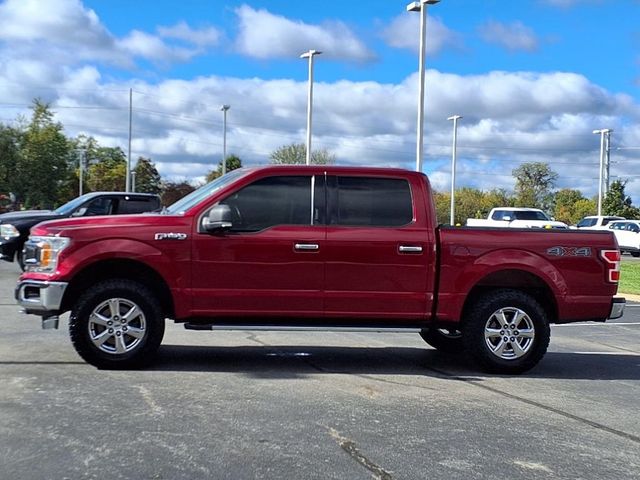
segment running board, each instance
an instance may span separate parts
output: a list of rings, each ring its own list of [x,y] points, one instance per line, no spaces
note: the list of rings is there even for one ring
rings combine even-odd
[[[417,327],[381,327],[369,326],[365,327],[353,326],[304,326],[296,325],[292,326],[274,325],[237,325],[184,323],[184,328],[190,330],[241,331],[283,331],[306,332],[355,332],[378,333],[419,333],[424,329]]]

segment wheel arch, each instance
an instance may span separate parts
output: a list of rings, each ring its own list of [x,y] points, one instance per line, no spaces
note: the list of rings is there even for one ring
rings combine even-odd
[[[472,288],[469,292],[465,300],[462,310],[462,324],[468,315],[468,312],[480,297],[487,295],[490,291],[508,289],[520,291],[529,295],[535,299],[542,307],[545,311],[550,322],[553,323],[558,317],[558,306],[556,298],[550,286],[540,277],[528,271],[516,269],[506,269],[493,272],[480,279]]]
[[[94,263],[87,266],[73,277],[66,290],[61,305],[61,311],[70,310],[81,294],[93,285],[105,280],[116,279],[127,279],[141,283],[154,292],[166,317],[173,318],[176,314],[171,290],[161,275],[150,266],[142,262],[130,259],[106,259]]]

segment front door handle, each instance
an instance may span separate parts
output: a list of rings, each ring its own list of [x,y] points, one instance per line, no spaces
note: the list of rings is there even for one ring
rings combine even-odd
[[[423,249],[422,246],[401,245],[400,247],[399,245],[399,252],[402,253],[422,253]]]
[[[317,244],[311,244],[297,243],[295,244],[294,245],[294,249],[297,251],[318,251],[319,249],[319,245]]]

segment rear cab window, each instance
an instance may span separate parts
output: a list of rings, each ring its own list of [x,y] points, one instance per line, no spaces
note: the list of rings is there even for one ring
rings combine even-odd
[[[380,227],[400,227],[412,223],[414,216],[413,204],[411,190],[408,180],[397,178],[346,176],[335,176],[328,179],[330,196],[329,224],[345,226]]]

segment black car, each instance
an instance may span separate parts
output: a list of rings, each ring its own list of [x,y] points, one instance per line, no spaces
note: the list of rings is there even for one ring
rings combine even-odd
[[[0,214],[0,258],[11,263],[15,257],[22,268],[24,268],[22,260],[22,249],[32,227],[44,221],[72,217],[104,215],[134,214],[161,210],[160,196],[153,194],[118,192],[94,192],[83,195],[72,200],[54,210],[26,210]]]

